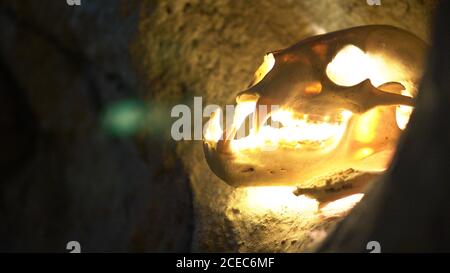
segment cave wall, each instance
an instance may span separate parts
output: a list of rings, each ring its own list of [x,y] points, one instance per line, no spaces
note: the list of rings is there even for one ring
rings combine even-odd
[[[113,103],[138,97],[139,84],[129,50],[130,45],[138,31],[139,11],[136,1],[84,1],[80,8],[70,7],[63,1],[2,1],[0,5],[1,36],[0,61],[2,69],[1,106],[2,122],[1,151],[1,162],[0,251],[51,251],[66,252],[66,242],[73,240],[80,241],[82,251],[184,251],[190,250],[192,227],[192,204],[190,188],[186,176],[181,170],[180,163],[170,151],[170,145],[155,136],[115,136],[105,131],[101,123],[102,113]],[[20,105],[14,109],[8,110],[9,105]],[[14,164],[10,164],[15,155],[19,155]]]
[[[65,251],[65,243],[70,240],[79,240],[86,251],[112,250],[117,251],[303,251],[315,240],[312,231],[321,232],[337,219],[306,218],[285,206],[275,210],[256,207],[246,190],[235,190],[218,179],[206,165],[199,141],[174,142],[170,138],[170,107],[180,103],[192,104],[192,96],[202,96],[204,104],[231,104],[236,94],[245,88],[266,52],[282,48],[310,35],[365,24],[390,24],[409,30],[428,41],[430,16],[435,1],[406,1],[382,0],[382,7],[368,6],[364,0],[250,1],[149,1],[104,0],[82,1],[81,7],[68,7],[64,1],[41,1],[21,0],[0,2],[1,39],[0,60],[2,95],[0,103],[2,116],[15,117],[2,119],[5,130],[2,136],[1,175],[1,195],[0,217],[5,224],[0,226],[0,246],[5,250]],[[111,104],[130,98],[144,101],[148,104],[162,106],[164,131],[152,132],[151,125],[127,137],[110,135],[102,128],[101,117]]]

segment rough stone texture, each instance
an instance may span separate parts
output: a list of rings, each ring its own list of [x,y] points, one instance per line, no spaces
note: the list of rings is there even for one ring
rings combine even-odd
[[[302,251],[314,244],[336,219],[304,214],[285,206],[277,209],[262,208],[248,202],[255,193],[246,189],[233,189],[215,177],[206,165],[200,143],[190,141],[174,145],[168,135],[141,134],[125,139],[111,137],[101,130],[98,117],[110,103],[131,97],[139,98],[154,105],[172,106],[179,103],[192,103],[193,95],[202,96],[206,105],[232,103],[235,95],[246,87],[266,52],[285,47],[309,35],[364,24],[390,24],[407,29],[428,40],[428,24],[433,1],[382,0],[382,7],[369,7],[364,0],[253,1],[148,1],[108,0],[82,1],[82,7],[68,7],[64,1],[33,1],[22,0],[0,2],[0,45],[0,83],[8,93],[1,95],[1,116],[14,116],[14,120],[2,119],[8,131],[2,136],[1,153],[0,214],[0,245],[3,250],[64,250],[67,241],[77,239],[81,242],[84,250],[136,250],[165,251],[182,250],[205,251]],[[295,199],[288,189],[282,196]]]
[[[450,193],[448,173],[450,162],[449,156],[450,150],[450,112],[448,107],[450,100],[450,57],[448,49],[450,45],[450,39],[447,28],[450,22],[450,2],[443,1],[438,10],[432,48],[430,51],[428,67],[421,86],[415,110],[411,119],[410,124],[402,139],[393,164],[387,173],[374,186],[366,200],[358,205],[346,219],[339,224],[335,230],[317,250],[324,252],[357,252],[366,251],[366,242],[375,240],[381,243],[381,252],[450,252],[450,219],[448,215],[450,208]]]

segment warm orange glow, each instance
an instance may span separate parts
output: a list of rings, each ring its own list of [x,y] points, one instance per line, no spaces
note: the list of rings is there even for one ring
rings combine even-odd
[[[242,209],[257,214],[263,214],[268,212],[296,214],[301,214],[304,216],[324,216],[328,217],[335,216],[339,216],[347,212],[351,209],[363,198],[364,194],[360,193],[351,195],[332,202],[319,209],[319,202],[312,198],[307,197],[303,195],[299,196],[295,196],[293,193],[296,187],[248,187],[241,190],[244,194],[236,205]]]
[[[242,98],[238,97],[233,123],[233,130],[227,131],[227,138],[231,139],[230,146],[233,152],[263,148],[291,147],[297,149],[306,148],[310,149],[327,148],[334,148],[344,134],[351,112],[344,111],[334,117],[326,116],[312,119],[306,114],[299,116],[288,109],[282,109],[274,112],[271,116],[272,120],[280,123],[283,127],[279,128],[269,125],[264,125],[256,129],[253,123],[247,136],[234,139],[232,137],[251,113],[259,110],[255,108],[258,97],[249,97],[245,94]],[[331,80],[340,85],[347,86],[355,85],[368,78],[376,85],[378,85],[401,78],[402,73],[391,64],[388,65],[387,61],[379,57],[367,54],[357,47],[349,44],[343,48],[327,66],[326,73]],[[375,108],[359,116],[357,120],[354,138],[357,142],[368,144],[376,138],[376,127],[380,121],[380,109]],[[222,130],[219,125],[218,113],[207,126],[205,140],[216,141],[222,136]],[[255,74],[255,83],[259,82],[273,67],[276,62],[272,53],[265,56],[264,61]],[[405,127],[413,107],[403,106],[398,106],[396,113],[397,123],[401,130]],[[304,92],[313,95],[322,92],[322,86],[320,82],[312,82],[306,86]],[[355,153],[355,158],[365,158],[374,152],[367,149],[361,149]],[[410,91],[404,90],[401,94],[410,95]],[[401,83],[408,87],[410,83]]]
[[[364,196],[364,194],[360,193],[356,194],[354,194],[340,199],[330,203],[323,207],[320,211],[324,216],[328,217],[341,215],[347,212],[355,206]]]
[[[283,109],[274,113],[271,117],[273,121],[277,121],[282,124],[282,128],[276,128],[266,124],[257,130],[251,127],[249,136],[231,141],[231,147],[234,152],[249,149],[254,149],[264,147],[272,147],[287,146],[295,148],[318,148],[331,147],[339,141],[346,128],[345,114],[340,115],[340,121],[330,120],[328,115],[315,120],[308,119],[307,114],[299,117],[287,109]],[[356,46],[348,45],[343,48],[327,66],[326,73],[331,80],[340,85],[347,86],[355,85],[366,79],[370,79],[374,85],[378,85],[395,80],[402,79],[402,72],[393,65],[380,57],[367,54]],[[376,108],[365,113],[359,117],[356,125],[355,136],[356,141],[368,144],[376,138],[376,127],[380,121],[380,110]],[[246,117],[255,110],[256,101],[238,103],[235,116],[235,126],[242,124]],[[267,54],[263,63],[255,74],[256,82],[260,81],[272,68],[275,63],[273,55]],[[396,112],[397,124],[402,130],[405,126],[413,107],[403,106],[398,106]],[[306,86],[304,93],[313,95],[319,93],[323,90],[320,82],[312,82]],[[355,157],[362,158],[369,156],[372,152],[364,148],[356,153]],[[411,94],[406,89],[401,94]],[[401,83],[408,88],[410,83]]]
[[[280,110],[273,113],[271,117],[273,121],[283,124],[281,128],[276,128],[269,125],[263,125],[257,132],[253,127],[250,131],[250,133],[247,137],[236,139],[231,141],[231,147],[234,152],[238,152],[242,150],[255,149],[263,147],[265,148],[290,147],[298,149],[305,148],[334,148],[336,144],[340,141],[345,131],[351,113],[347,111],[343,111],[331,121],[329,116],[326,116],[313,119],[309,118],[307,114],[300,117],[294,117],[294,112],[287,110]]]
[[[314,199],[303,196],[295,196],[293,193],[296,188],[294,187],[249,187],[244,189],[245,193],[245,197],[241,205],[253,212],[261,212],[274,211],[272,212],[288,211],[298,213],[309,213],[313,214],[317,212],[318,206],[318,202]]]
[[[338,85],[347,86],[353,86],[367,79],[371,81],[374,86],[379,86],[388,82],[398,82],[407,88],[400,94],[412,97],[412,83],[408,81],[402,80],[407,78],[406,72],[399,68],[395,63],[376,55],[367,54],[359,48],[353,45],[347,45],[340,51],[328,65],[326,69],[326,73],[329,78]],[[406,106],[397,106],[396,117],[398,127],[403,130],[405,128],[414,107]],[[370,136],[369,129],[361,131],[361,137],[363,144]],[[373,117],[366,117],[370,122],[366,124],[375,124]]]
[[[246,102],[238,103],[236,106],[233,119],[233,128],[227,128],[228,132],[226,133],[230,134],[234,134],[234,131],[235,130],[236,130],[237,131],[244,122],[245,120],[249,115],[255,111],[256,103],[256,101],[244,101]],[[230,138],[230,135],[227,135],[227,139]],[[233,131],[229,129],[234,129]]]
[[[307,95],[315,95],[319,94],[322,90],[322,86],[320,82],[316,81],[317,82],[312,82],[307,85],[304,91]]]
[[[221,113],[221,109],[219,107],[212,115],[205,127],[204,137],[205,141],[212,143],[217,143],[223,135],[223,131],[221,127],[221,121],[220,117]]]
[[[374,150],[372,148],[366,147],[357,150],[354,157],[356,160],[360,160],[365,158],[373,154]]]
[[[252,85],[254,85],[261,81],[270,71],[274,66],[275,64],[275,59],[272,53],[270,53],[266,55],[265,54],[263,63],[261,64],[257,70],[254,75],[254,79],[252,83]]]
[[[366,52],[352,44],[348,44],[339,50],[332,60],[327,59],[326,74],[330,80],[323,80],[324,72],[313,69],[319,62],[320,56],[311,59],[299,51],[295,55],[290,52],[277,54],[277,60],[281,61],[280,68],[270,72],[276,61],[273,54],[266,55],[263,62],[257,71],[251,87],[241,92],[236,98],[236,107],[232,116],[228,111],[231,107],[227,106],[226,124],[220,124],[219,114],[215,115],[207,126],[205,136],[205,156],[210,167],[219,177],[234,187],[273,186],[299,185],[309,187],[320,177],[330,175],[349,168],[364,172],[377,172],[385,170],[394,152],[399,131],[393,119],[394,112],[398,127],[404,129],[413,108],[399,105],[413,105],[413,101],[398,94],[415,95],[416,85],[411,75],[411,71],[401,62],[396,61],[397,54],[370,49]],[[328,47],[326,43],[315,47],[315,53],[328,52],[326,58],[335,51],[335,47]],[[295,74],[292,69],[299,69]],[[264,84],[257,84],[262,80]]]
[[[367,54],[359,48],[353,45],[347,45],[340,50],[339,52],[328,65],[326,69],[326,73],[329,78],[338,85],[347,86],[353,86],[369,78],[374,86],[378,86],[384,83],[397,80],[403,78],[401,77],[402,72],[396,69],[393,64],[381,57]]]
[[[368,143],[372,142],[375,138],[376,128],[378,125],[380,121],[380,110],[377,108],[373,108],[375,109],[372,109],[360,116],[356,125],[355,134],[355,140],[360,142],[363,143]]]
[[[398,127],[402,130],[404,130],[406,127],[408,123],[413,110],[413,107],[400,105],[401,106],[397,106],[396,113],[396,120]],[[402,90],[401,93],[402,95],[412,97],[412,93],[406,90]]]

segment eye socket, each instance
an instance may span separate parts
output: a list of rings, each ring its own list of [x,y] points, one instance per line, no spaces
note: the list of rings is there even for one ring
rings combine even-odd
[[[369,78],[377,68],[375,63],[367,56],[365,52],[355,45],[350,44],[343,47],[335,56],[330,63],[326,66],[326,73],[329,79],[335,83],[342,86],[353,86]]]

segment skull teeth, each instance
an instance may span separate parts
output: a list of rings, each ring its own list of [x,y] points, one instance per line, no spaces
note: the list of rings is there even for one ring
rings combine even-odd
[[[343,112],[338,114],[330,115],[302,114],[295,114],[289,111],[279,111],[271,114],[271,120],[276,122],[275,124],[268,122],[262,126],[257,130],[252,131],[247,137],[236,139],[231,142],[231,148],[235,151],[250,149],[261,147],[267,144],[271,146],[310,150],[314,150],[337,145],[342,137],[345,130],[348,119],[348,115]]]
[[[311,114],[297,114],[299,115],[295,115],[295,120],[305,122],[311,124],[341,124],[346,120],[344,116],[340,114],[327,115]],[[279,122],[283,123],[283,120]]]

